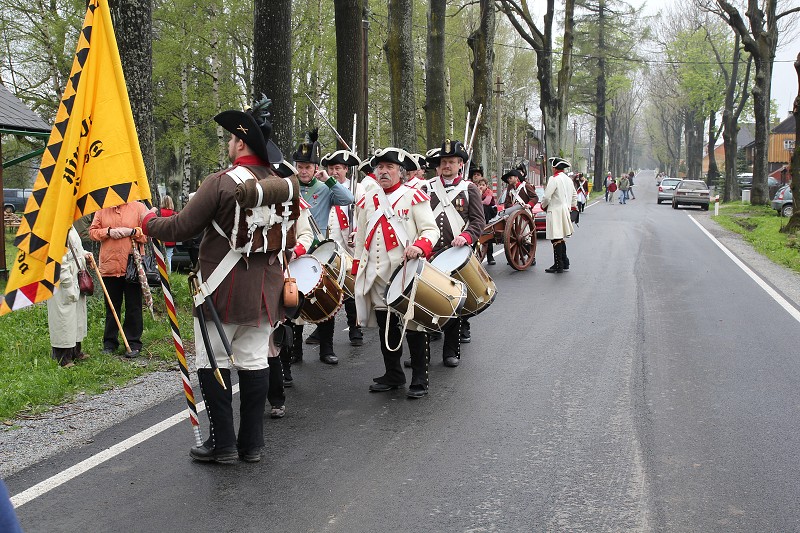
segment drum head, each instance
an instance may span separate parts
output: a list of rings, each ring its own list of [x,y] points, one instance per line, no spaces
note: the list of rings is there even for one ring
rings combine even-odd
[[[335,256],[337,251],[337,247],[336,243],[332,240],[326,240],[319,244],[314,250],[311,254],[319,259],[321,263],[325,264],[329,263],[331,259]]]
[[[473,250],[468,246],[455,246],[442,251],[435,256],[431,262],[432,265],[444,272],[450,274],[464,266],[469,260]]]
[[[412,259],[405,262],[405,283],[403,283],[403,265],[400,265],[395,271],[390,279],[390,283],[387,289],[386,298],[387,305],[399,300],[403,294],[411,285],[415,277],[422,265],[420,259]]]
[[[312,255],[305,255],[294,260],[289,263],[289,270],[292,277],[296,278],[299,291],[306,295],[313,291],[318,285],[322,279],[323,273],[323,268],[319,260]]]

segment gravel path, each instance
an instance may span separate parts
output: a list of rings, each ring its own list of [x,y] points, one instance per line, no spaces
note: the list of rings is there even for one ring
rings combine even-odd
[[[0,478],[4,478],[40,461],[57,454],[66,448],[91,442],[94,435],[179,393],[180,374],[176,370],[155,372],[139,378],[130,384],[93,397],[81,395],[72,403],[56,407],[36,417],[12,420],[12,425],[0,430]],[[755,251],[742,237],[721,227],[712,221],[707,212],[691,212],[701,224],[753,270],[775,287],[796,306],[800,306],[800,275],[775,264]]]

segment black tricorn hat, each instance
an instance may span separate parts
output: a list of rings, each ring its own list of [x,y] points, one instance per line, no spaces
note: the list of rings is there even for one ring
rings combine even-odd
[[[474,164],[470,166],[468,177],[470,179],[472,179],[475,174],[479,174],[483,175],[484,174],[484,170],[482,166]]]
[[[323,166],[328,166],[336,164],[340,164],[348,167],[359,166],[361,162],[360,158],[355,154],[348,150],[339,150],[332,153],[324,155],[319,163]]]
[[[278,163],[273,163],[272,166],[276,175],[282,178],[290,177],[291,176],[297,174],[297,169],[286,160],[282,160]]]
[[[512,176],[516,176],[520,181],[525,181],[527,176],[527,171],[524,163],[519,165],[515,168],[505,173],[501,178],[504,183],[508,183],[508,179]]]
[[[549,164],[554,168],[562,170],[571,167],[571,164],[566,160],[562,158],[558,157],[549,157],[548,160]]]
[[[364,160],[361,163],[358,167],[359,170],[365,174],[369,174],[373,173],[373,168],[371,164],[371,157],[369,157]]]
[[[465,162],[469,160],[469,156],[462,142],[457,140],[453,141],[449,139],[445,139],[444,143],[443,143],[439,154],[439,158],[452,157],[459,157]]]
[[[296,152],[292,155],[292,158],[295,163],[300,162],[319,164],[321,159],[321,149],[320,144],[318,141],[318,128],[315,128],[307,132],[305,141],[299,144],[298,144]]]
[[[272,101],[262,94],[262,99],[255,103],[253,107],[245,111],[231,110],[224,111],[215,116],[214,120],[227,131],[243,141],[258,157],[270,164],[281,161],[283,157],[279,148],[270,139],[272,128],[271,123],[267,120],[270,115],[267,109]]]
[[[441,149],[437,147],[427,151],[425,157],[425,162],[427,170],[435,170],[439,165],[441,159],[440,155]]]
[[[395,163],[407,170],[408,170],[409,165],[415,165],[409,161],[410,155],[408,152],[401,148],[391,147],[381,149],[378,149],[370,160],[370,164],[373,169],[381,162]]]
[[[407,156],[405,167],[407,171],[424,170],[426,163],[426,159],[424,155],[413,153],[408,153],[408,158]]]

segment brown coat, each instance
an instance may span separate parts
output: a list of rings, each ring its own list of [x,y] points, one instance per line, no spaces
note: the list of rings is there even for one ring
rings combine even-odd
[[[125,276],[128,261],[128,257],[132,252],[132,242],[129,238],[113,239],[108,235],[109,228],[136,228],[141,226],[142,220],[147,212],[146,207],[139,201],[107,208],[97,211],[89,228],[89,235],[91,239],[100,242],[99,263],[99,269],[102,276],[107,277],[120,277]],[[148,239],[138,231],[133,239],[140,244],[145,243]],[[139,251],[143,251],[142,246]]]
[[[145,232],[149,235],[164,241],[180,241],[187,240],[204,231],[199,253],[199,260],[202,278],[206,280],[230,249],[229,241],[217,232],[211,224],[214,220],[228,236],[232,232],[236,205],[235,194],[236,184],[226,173],[228,168],[206,178],[190,202],[177,215],[167,218],[160,218],[150,214],[145,221]],[[282,295],[283,273],[277,258],[277,250],[280,246],[280,224],[275,224],[268,234],[268,252],[253,252],[245,259],[240,260],[212,295],[214,305],[222,321],[229,324],[260,326],[265,319],[272,325],[283,319]],[[269,174],[268,167],[245,165],[259,179],[267,178]],[[287,237],[287,249],[291,250],[295,242],[293,225]],[[254,250],[264,243],[260,238],[254,242]]]
[[[461,217],[467,224],[463,231],[451,228],[446,214],[442,211],[436,219],[437,226],[440,232],[440,237],[433,250],[434,254],[444,249],[450,248],[453,240],[457,235],[468,235],[468,244],[473,244],[477,242],[485,227],[485,220],[480,190],[472,182],[468,182],[467,191],[459,193],[452,202]],[[432,187],[428,186],[427,191],[431,198],[430,202],[432,210],[436,209],[440,202]],[[460,178],[454,181],[454,186],[460,182]],[[442,180],[439,176],[433,180]]]
[[[539,202],[539,199],[534,186],[525,181],[524,186],[519,192],[520,199],[532,206]],[[507,208],[512,207],[514,203],[511,187],[509,187],[507,191],[504,203],[504,207]]]

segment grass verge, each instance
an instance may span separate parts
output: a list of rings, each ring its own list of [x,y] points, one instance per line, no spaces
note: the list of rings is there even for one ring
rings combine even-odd
[[[141,375],[155,370],[177,368],[177,361],[161,289],[153,290],[155,319],[144,309],[143,353],[138,359],[128,360],[121,356],[101,354],[105,312],[102,289],[96,281],[96,292],[87,300],[88,332],[82,349],[91,355],[90,359],[79,363],[73,368],[63,369],[51,358],[46,305],[42,303],[0,317],[0,366],[3,378],[0,382],[0,422],[14,417],[35,415],[53,406],[67,402],[80,393],[95,394],[124,384]],[[172,273],[170,279],[178,313],[179,327],[187,351],[192,350],[193,342],[190,295],[185,275]],[[0,293],[5,293],[5,281],[0,280]],[[180,382],[176,376],[176,392],[179,392]],[[5,243],[13,249],[13,244],[8,237]]]
[[[796,272],[800,273],[800,235],[781,233],[780,229],[789,221],[777,215],[776,211],[768,206],[757,206],[735,202],[720,204],[720,214],[711,218],[725,228],[742,235],[745,240],[753,245],[754,249],[776,263],[790,268]]]

